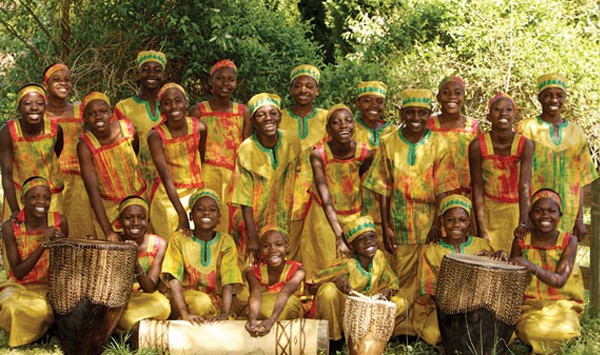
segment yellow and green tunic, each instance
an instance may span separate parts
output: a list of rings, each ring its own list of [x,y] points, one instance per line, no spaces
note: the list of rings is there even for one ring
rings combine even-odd
[[[586,141],[586,137],[583,129],[567,119],[555,129],[553,125],[544,121],[539,117],[521,121],[516,130],[534,142],[534,152],[532,162],[531,191],[534,192],[542,188],[552,188],[562,197],[564,214],[561,218],[558,228],[565,231],[572,231],[579,211],[579,204],[583,191],[583,187],[589,184],[598,178]]]
[[[438,346],[442,339],[439,328],[436,310],[435,297],[439,272],[444,255],[456,252],[453,246],[441,240],[439,244],[429,244],[424,250],[420,258],[419,266],[417,298],[413,306],[414,313],[413,326],[418,336],[432,346]],[[490,246],[487,240],[480,238],[469,236],[465,242],[460,245],[460,253],[467,254],[475,254],[483,250],[489,250]]]
[[[445,129],[441,127],[438,116],[431,116],[427,122],[427,126],[432,132],[437,132],[446,138],[450,149],[458,176],[459,182],[461,186],[461,193],[466,196],[471,197],[471,180],[469,166],[468,148],[471,141],[477,137],[480,133],[479,121],[473,118],[467,117],[464,127]]]
[[[44,118],[43,127],[42,131],[38,136],[29,138],[25,136],[22,130],[20,119],[12,119],[5,122],[12,140],[13,158],[13,180],[17,199],[22,209],[20,198],[22,189],[21,185],[24,181],[33,176],[40,176],[44,178],[48,181],[52,198],[50,208],[51,212],[62,212],[62,192],[64,187],[62,179],[57,155],[54,150],[58,135],[58,123],[56,119]],[[11,216],[11,211],[5,196],[2,206],[2,222]]]
[[[367,145],[363,143],[357,143],[354,157],[344,160],[336,159],[330,149],[328,144],[319,144],[314,148],[322,158],[327,185],[329,189],[333,205],[340,223],[342,227],[351,220],[359,217],[362,207],[362,196],[361,179],[359,171],[369,152]],[[319,270],[328,267],[336,260],[336,238],[324,211],[322,201],[315,185],[310,188],[311,200],[306,220],[301,236],[300,246],[302,259],[307,275],[311,275]]]
[[[584,309],[583,304],[584,290],[581,271],[576,260],[572,272],[564,286],[559,289],[548,286],[534,276],[526,290],[522,315],[515,328],[516,335],[525,343],[532,345],[534,353],[555,353],[559,351],[561,343],[575,338],[580,335],[580,318]],[[525,259],[541,268],[554,272],[569,241],[573,236],[561,231],[555,245],[545,248],[534,247],[531,242],[531,234],[527,235],[519,244],[522,254]]]
[[[132,195],[143,196],[146,188],[146,183],[142,176],[138,166],[138,161],[132,146],[135,134],[135,130],[132,124],[127,120],[118,121],[122,134],[122,138],[108,145],[102,145],[91,131],[84,131],[81,136],[81,140],[86,144],[91,153],[97,179],[99,193],[109,221],[112,225],[118,216],[118,206],[121,200],[128,196]],[[94,218],[94,226],[97,238],[105,235],[96,218]]]
[[[366,271],[356,258],[339,260],[331,266],[316,273],[307,283],[320,285],[315,296],[312,313],[312,318],[319,319],[324,319],[329,322],[330,336],[334,341],[342,338],[342,327],[343,313],[347,296],[339,290],[333,281],[339,276],[347,277],[353,290],[372,297],[387,288],[394,290],[399,290],[399,281],[396,275],[380,250],[378,250]],[[396,316],[397,323],[405,312],[408,306],[405,298],[395,296],[390,299],[397,305]]]
[[[63,148],[60,156],[58,160],[64,184],[64,189],[62,194],[63,208],[63,213],[68,222],[70,235],[76,237],[95,236],[93,225],[88,222],[94,219],[94,216],[81,174],[77,153],[77,144],[84,127],[80,103],[77,102],[73,104],[73,112],[71,117],[52,117],[47,111],[46,115],[57,120],[63,131]]]
[[[484,220],[490,240],[491,247],[495,250],[511,250],[514,229],[519,225],[519,193],[520,159],[526,143],[526,138],[520,134],[515,134],[511,147],[511,154],[506,156],[495,155],[490,133],[479,135],[479,144],[481,152],[481,169],[483,182],[484,212]]]
[[[233,107],[231,112],[219,111],[213,111],[208,100],[198,103],[201,118],[207,126],[207,132],[205,158],[203,164],[202,179],[205,183],[205,187],[213,190],[217,192],[221,201],[228,201],[230,198],[232,177],[235,166],[235,155],[243,139],[244,121],[244,105],[240,103],[232,103]],[[229,227],[233,212],[226,208],[221,213],[220,225],[216,229],[223,232],[229,232]]]
[[[52,309],[46,297],[49,288],[48,283],[48,253],[46,249],[35,265],[26,276],[20,280],[16,279],[12,270],[8,269],[6,281],[0,283],[0,326],[9,333],[8,346],[15,347],[30,343],[38,339],[46,333],[53,321],[53,314]],[[44,234],[45,228],[32,231],[26,231],[24,210],[17,217],[19,223],[11,222],[20,258],[22,261],[26,259],[37,249],[45,239]],[[48,227],[60,228],[60,213],[54,212],[48,214]],[[4,265],[8,265],[4,243],[2,244],[4,259]]]
[[[202,165],[199,150],[200,135],[198,132],[199,122],[198,118],[186,117],[187,133],[174,139],[167,125],[163,123],[153,128],[161,139],[164,156],[180,200],[185,209],[189,214],[189,199],[195,190],[204,186],[202,178]],[[178,227],[178,215],[168,196],[164,185],[160,177],[156,177],[151,192],[150,218],[153,223],[153,231],[162,237],[168,240]]]
[[[221,305],[221,291],[223,286],[228,285],[238,286],[243,283],[242,276],[237,264],[238,260],[236,246],[231,236],[225,233],[217,232],[211,241],[202,241],[194,236],[190,237],[185,236],[182,231],[177,231],[169,241],[162,267],[162,274],[169,274],[181,282],[184,299],[190,313],[202,316],[209,315],[217,315]]]
[[[171,311],[169,299],[158,291],[151,293],[144,293],[137,281],[134,285],[127,307],[122,315],[118,325],[119,332],[127,332],[135,326],[140,321],[144,319],[149,319],[166,320],[169,316]],[[155,235],[149,233],[147,243],[147,249],[137,255],[137,259],[145,273],[149,272],[159,250],[162,237]]]

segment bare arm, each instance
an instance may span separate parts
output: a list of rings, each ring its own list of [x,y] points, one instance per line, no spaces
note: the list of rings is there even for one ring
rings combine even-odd
[[[473,211],[475,216],[475,220],[478,233],[478,236],[489,240],[484,220],[483,178],[482,175],[482,159],[479,147],[479,138],[477,138],[471,142],[469,146],[469,163],[472,188]]]
[[[251,335],[255,336],[255,332],[256,322],[260,309],[262,303],[262,299],[261,288],[259,282],[255,276],[252,267],[249,267],[246,271],[246,278],[248,282],[250,291],[250,295],[248,300],[249,314],[248,321],[246,324],[246,328],[250,333]]]
[[[161,271],[161,267],[165,254],[167,245],[165,241],[161,239],[159,242],[159,249],[155,258],[147,274],[142,270],[137,270],[138,265],[141,269],[141,266],[137,262],[136,269],[136,273],[140,275],[137,276],[137,280],[141,287],[144,292],[150,293],[156,291],[159,280],[159,276]]]
[[[8,126],[5,124],[0,129],[0,167],[2,175],[2,186],[6,200],[11,211],[11,217],[16,217],[20,210],[16,194],[14,181],[13,180],[13,168],[14,158],[12,144],[12,139],[9,132]]]
[[[189,112],[189,116],[194,117],[200,119],[201,117],[200,109],[199,108],[198,104],[194,104]]]
[[[60,157],[64,144],[64,137],[62,128],[59,124],[57,127],[57,139],[55,144],[54,149],[55,152],[57,157]]]
[[[202,119],[199,119],[199,124],[198,131],[200,138],[198,148],[202,163],[205,159],[206,144],[207,136],[207,127],[205,123]]]
[[[525,237],[529,220],[528,216],[529,210],[530,184],[532,167],[533,145],[531,141],[527,139],[525,145],[521,158],[520,166],[519,183],[519,226],[515,227],[514,234],[516,237],[523,238]]]
[[[41,243],[26,259],[21,260],[11,220],[7,220],[3,225],[2,231],[3,231],[2,241],[3,241],[10,269],[11,269],[14,275],[18,280],[22,280],[33,268],[37,264],[45,249]],[[45,232],[44,238],[44,242],[48,240]]]
[[[222,304],[219,319],[226,319],[229,317],[231,310],[233,298],[233,285],[229,284],[228,285],[224,285],[222,288]]]
[[[247,206],[242,205],[241,208],[244,222],[245,222],[248,235],[248,243],[246,252],[246,256],[252,259],[251,263],[257,262],[258,260],[259,242],[255,222],[253,211],[253,207]]]
[[[279,316],[284,309],[288,300],[298,289],[301,283],[304,279],[306,275],[305,271],[302,269],[298,269],[294,275],[284,286],[278,295],[277,295],[272,314],[271,314],[270,318],[273,322],[277,321]],[[267,331],[265,334],[269,333]],[[260,324],[259,327],[260,330]]]
[[[243,139],[249,138],[252,133],[251,116],[249,111],[247,107],[244,105],[244,120],[243,135]]]
[[[193,324],[201,324],[204,320],[201,316],[192,314],[190,314],[187,306],[184,299],[183,294],[181,283],[179,280],[169,275],[170,278],[169,283],[171,290],[173,302],[179,314],[179,319],[188,321]]]
[[[384,245],[386,249],[389,253],[394,253],[396,247],[396,243],[394,227],[390,219],[390,208],[391,198],[383,195],[378,195],[379,199],[382,224]]]

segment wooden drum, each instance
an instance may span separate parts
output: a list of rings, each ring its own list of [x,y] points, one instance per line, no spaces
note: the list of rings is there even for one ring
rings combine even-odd
[[[486,257],[464,254],[453,253],[444,256],[440,270],[436,295],[438,321],[444,347],[446,354],[500,354],[508,351],[508,343],[512,335],[514,327],[520,316],[524,292],[529,282],[530,276],[525,268],[500,261],[496,261]]]
[[[300,319],[280,321],[275,322],[270,332],[262,337],[252,337],[245,329],[246,321],[221,321],[209,323],[195,324],[183,320],[163,321],[145,319],[140,322],[138,343],[140,349],[148,348],[157,350],[161,353],[178,354],[227,354],[231,355],[242,354],[328,354],[329,342],[328,322],[324,320]]]
[[[53,308],[56,327],[63,351],[67,354],[100,354],[115,328],[129,300],[135,276],[135,264],[137,256],[137,247],[129,243],[67,238],[54,241],[49,244],[49,283],[50,287],[48,297]]]
[[[353,291],[347,298],[345,306],[343,321],[344,333],[346,337],[350,355],[367,355],[382,354],[393,332],[397,307],[395,303],[386,301],[382,296],[369,297]]]

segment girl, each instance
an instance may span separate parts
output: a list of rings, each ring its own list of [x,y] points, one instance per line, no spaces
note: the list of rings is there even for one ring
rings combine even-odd
[[[260,246],[261,259],[259,264],[249,267],[246,273],[246,279],[250,288],[248,320],[246,324],[246,330],[254,337],[268,334],[275,322],[279,319],[284,320],[302,318],[303,314],[303,308],[298,295],[302,295],[305,273],[300,263],[286,259],[289,248],[286,238],[282,232],[276,228],[272,229],[267,228],[266,232],[262,234]],[[264,320],[257,324],[257,319]]]
[[[66,237],[68,233],[68,227],[65,217],[56,212],[49,212],[51,203],[50,183],[42,177],[35,176],[30,178],[23,183],[21,201],[24,207],[18,214],[14,220],[5,221],[2,226],[2,244],[4,259],[4,265],[8,265],[7,274],[7,280],[0,284],[0,326],[9,333],[8,346],[13,347],[20,346],[35,341],[45,334],[53,320],[52,309],[46,298],[48,290],[48,254],[46,250],[46,243],[56,238]]]
[[[487,239],[494,250],[509,250],[512,235],[524,237],[528,221],[527,217],[533,145],[527,138],[513,131],[512,124],[516,116],[516,105],[510,96],[499,93],[490,101],[488,119],[492,125],[492,130],[480,136],[471,142],[469,148],[469,158],[471,177],[473,189],[473,200],[478,236]]]
[[[529,216],[533,226],[524,239],[514,238],[511,255],[512,261],[526,268],[533,276],[525,292],[522,316],[516,325],[515,332],[521,341],[532,346],[534,354],[558,353],[561,343],[580,336],[580,318],[583,312],[584,288],[579,265],[575,262],[578,240],[569,233],[558,229],[563,207],[561,198],[555,191],[548,189],[540,189],[531,198],[531,209]]]
[[[170,286],[174,318],[197,323],[212,319],[225,320],[231,315],[234,287],[240,287],[243,281],[237,262],[237,253],[235,244],[230,235],[216,231],[220,216],[221,202],[216,192],[209,189],[203,189],[195,192],[189,200],[190,216],[194,223],[195,228],[191,238],[187,236],[181,231],[176,232],[169,241],[165,258],[163,264],[163,277]]]
[[[192,117],[186,117],[187,109],[189,103],[185,91],[179,84],[169,83],[163,86],[158,94],[162,115],[165,119],[163,123],[153,128],[148,137],[148,143],[152,157],[160,178],[155,179],[151,195],[151,218],[158,222],[154,228],[155,232],[167,239],[177,230],[182,230],[189,234],[190,227],[185,207],[192,193],[197,189],[203,187],[201,158],[204,154],[206,138],[206,125],[199,119]]]
[[[118,207],[121,200],[130,195],[142,196],[147,188],[138,166],[137,154],[139,146],[139,141],[132,124],[127,120],[114,121],[109,99],[104,93],[93,92],[86,95],[82,100],[82,108],[86,129],[82,134],[77,146],[77,151],[83,180],[95,215],[94,224],[97,237],[103,237],[112,241],[120,240],[112,226],[118,215]]]
[[[190,112],[190,116],[201,118],[206,125],[207,134],[206,149],[202,170],[202,179],[206,187],[216,191],[222,201],[229,201],[230,185],[235,164],[235,154],[242,141],[250,136],[251,130],[250,116],[246,105],[231,101],[231,96],[237,85],[237,67],[232,61],[225,59],[217,62],[211,69],[209,74],[212,96],[209,100],[201,102],[194,106]],[[229,227],[233,213],[232,209],[226,207],[217,230],[229,233]]]
[[[122,332],[127,332],[132,329],[137,329],[140,320],[147,319],[167,320],[171,312],[169,300],[157,290],[161,268],[167,245],[164,239],[159,236],[147,233],[147,226],[149,222],[149,205],[143,198],[133,195],[125,198],[119,205],[118,229],[122,229],[121,238],[125,241],[134,244],[138,247],[137,262],[135,267],[136,281],[128,304],[119,322],[118,329]]]
[[[26,84],[19,91],[17,96],[20,118],[8,120],[0,129],[0,164],[4,197],[1,220],[4,221],[9,218],[15,220],[20,211],[21,207],[18,197],[22,192],[21,182],[32,176],[40,176],[48,180],[52,199],[49,211],[58,212],[62,211],[62,193],[63,187],[58,160],[63,148],[63,130],[56,120],[45,117],[45,93],[42,87],[36,84]]]

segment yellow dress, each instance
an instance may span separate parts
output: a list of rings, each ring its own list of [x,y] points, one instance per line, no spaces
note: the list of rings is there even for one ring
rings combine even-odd
[[[583,301],[584,291],[582,275],[577,261],[575,261],[572,272],[564,286],[560,289],[550,287],[533,276],[525,292],[525,297],[522,314],[515,328],[515,333],[524,343],[529,344],[533,347],[533,352],[541,354],[556,353],[560,350],[561,343],[577,338],[580,334],[580,319],[584,309]],[[555,271],[562,255],[572,236],[568,233],[560,231],[555,245],[544,249],[535,247],[531,243],[531,236],[529,233],[519,244],[523,257],[530,262],[545,270]]]

